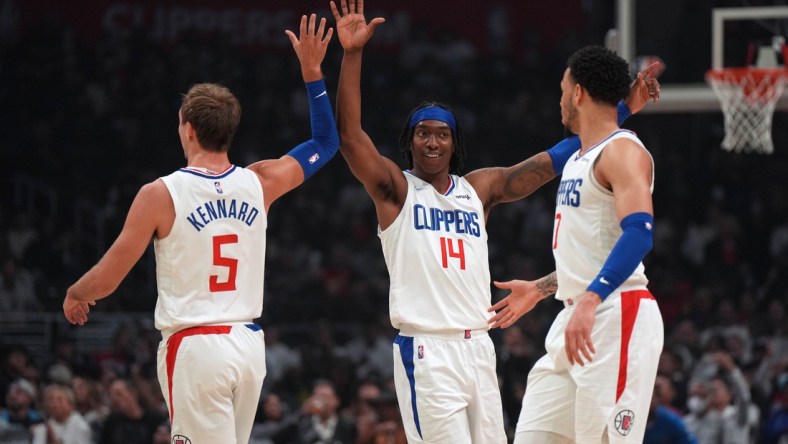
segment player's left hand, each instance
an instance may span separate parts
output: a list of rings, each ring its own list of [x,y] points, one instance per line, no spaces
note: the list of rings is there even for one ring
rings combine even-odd
[[[316,14],[311,14],[308,20],[306,15],[302,16],[300,24],[299,37],[289,30],[285,31],[290,40],[295,51],[299,59],[305,83],[322,79],[322,75],[320,66],[325,56],[328,44],[333,34],[333,28],[329,27],[325,32],[326,18],[321,18],[316,30],[316,25],[317,19]]]
[[[75,300],[68,292],[63,304],[63,311],[67,320],[72,324],[84,325],[88,319],[87,315],[90,311],[90,306],[95,305],[95,301],[85,302]]]
[[[573,312],[568,322],[565,332],[565,349],[570,365],[578,364],[583,367],[586,362],[591,362],[595,349],[592,341],[591,334],[595,321],[595,311],[601,300],[598,294],[588,291],[579,296]]]
[[[528,312],[544,297],[536,285],[536,281],[514,280],[506,282],[494,282],[495,286],[502,289],[509,289],[511,293],[494,305],[489,308],[487,312],[497,312],[488,322],[492,328],[506,328],[512,325],[521,317]]]
[[[631,112],[634,114],[638,112],[651,100],[655,103],[659,103],[660,93],[660,84],[657,78],[663,71],[663,64],[659,61],[655,61],[642,71],[638,73],[636,78],[633,82],[628,96],[625,101]]]

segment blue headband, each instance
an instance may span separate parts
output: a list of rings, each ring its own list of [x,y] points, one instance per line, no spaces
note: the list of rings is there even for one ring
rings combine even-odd
[[[409,122],[409,128],[413,128],[418,123],[425,120],[435,120],[443,122],[449,125],[452,130],[456,132],[456,122],[453,113],[440,107],[434,106],[430,106],[418,110],[413,114]]]

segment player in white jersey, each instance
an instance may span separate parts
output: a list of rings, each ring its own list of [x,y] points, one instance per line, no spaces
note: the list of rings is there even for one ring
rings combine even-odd
[[[547,354],[535,364],[529,375],[515,439],[518,444],[571,443],[642,442],[664,336],[662,319],[656,302],[648,290],[642,260],[651,248],[653,236],[652,199],[654,168],[651,156],[634,134],[618,127],[615,104],[628,93],[629,75],[627,62],[603,47],[592,46],[581,49],[571,56],[562,81],[561,113],[564,125],[580,137],[582,146],[562,167],[563,176],[558,190],[552,245],[556,262],[557,296],[566,306],[555,319],[546,339]],[[514,281],[503,284],[513,292],[493,308],[499,311],[494,322],[506,327],[552,290],[547,285],[535,292],[533,283]]]
[[[355,176],[361,181],[375,204],[381,242],[390,277],[390,316],[392,325],[400,331],[394,343],[395,383],[401,414],[409,442],[494,444],[506,442],[494,347],[487,333],[491,297],[487,245],[486,218],[494,205],[523,198],[554,177],[553,158],[564,159],[580,146],[576,138],[511,167],[480,169],[458,177],[464,157],[464,143],[462,129],[455,113],[445,105],[435,102],[423,102],[409,115],[400,138],[402,153],[409,161],[411,169],[403,171],[397,164],[381,155],[361,126],[361,103],[360,82],[362,49],[383,18],[376,18],[367,23],[363,13],[363,1],[342,0],[339,11],[335,2],[330,2],[344,54],[337,96],[337,111],[342,153]],[[648,82],[643,81],[634,87],[632,109],[639,110],[650,96],[640,94]]]
[[[182,98],[178,130],[188,166],[142,187],[130,208],[124,228],[105,256],[67,291],[63,309],[70,323],[85,324],[90,305],[111,294],[144,252],[152,237],[155,244],[158,296],[154,320],[163,337],[158,353],[158,376],[170,414],[173,442],[214,443],[248,443],[265,373],[264,344],[262,329],[251,321],[261,316],[263,304],[263,282],[268,210],[273,202],[299,185],[336,154],[339,141],[320,66],[333,30],[325,31],[325,18],[318,23],[315,15],[301,17],[300,36],[286,30],[299,60],[309,98],[313,137],[278,159],[262,160],[242,169],[229,162],[228,152],[240,119],[241,109],[237,99],[227,88],[214,84],[197,84]]]

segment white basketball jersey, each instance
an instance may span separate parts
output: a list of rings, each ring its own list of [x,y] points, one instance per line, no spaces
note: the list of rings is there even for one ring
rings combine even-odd
[[[641,141],[632,132],[625,130],[618,130],[580,156],[579,151],[572,155],[564,167],[557,194],[553,239],[553,251],[556,264],[558,287],[556,298],[563,300],[576,297],[582,293],[599,273],[609,255],[622,233],[615,209],[613,193],[598,184],[594,175],[594,165],[598,157],[612,140],[624,138],[634,141],[645,150]],[[638,289],[645,289],[648,282],[644,272],[644,267],[641,262],[631,276],[626,279],[616,292]],[[653,193],[653,173],[651,188]]]
[[[173,200],[175,211],[175,220],[170,234],[163,239],[154,239],[157,268],[158,299],[155,314],[155,325],[165,336],[187,327],[235,322],[249,322],[262,314],[267,219],[264,206],[262,186],[256,174],[248,169],[232,166],[220,174],[199,168],[183,168],[162,178]]]
[[[391,226],[379,233],[390,278],[390,314],[392,325],[399,329],[404,327],[425,331],[456,329],[488,329],[486,311],[491,302],[487,239],[483,207],[472,186],[463,178],[452,175],[449,189],[443,195],[431,185],[405,171],[409,189],[403,208]]]

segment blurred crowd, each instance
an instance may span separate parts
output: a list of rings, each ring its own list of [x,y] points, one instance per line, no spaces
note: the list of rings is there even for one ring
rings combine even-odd
[[[244,115],[230,156],[237,165],[281,155],[309,136],[308,110],[295,56],[285,47],[263,51],[235,46],[216,36],[188,35],[171,47],[152,42],[141,32],[105,35],[94,45],[75,39],[74,29],[52,16],[27,32],[0,36],[0,149],[6,166],[0,197],[0,313],[59,312],[66,288],[96,261],[123,225],[123,218],[139,186],[184,165],[176,129],[180,95],[195,81],[224,83],[240,98]],[[633,115],[625,126],[636,131],[656,159],[655,246],[645,262],[651,289],[662,309],[666,331],[646,443],[788,443],[788,197],[788,122],[784,112],[774,115],[774,156],[730,154],[718,149],[723,132],[721,114]],[[253,443],[405,443],[392,386],[392,340],[395,334],[388,321],[388,277],[376,233],[374,207],[339,157],[297,191],[277,204],[269,220],[265,307],[262,319],[267,349],[267,374],[252,438]],[[551,146],[562,137],[558,106],[560,77],[567,55],[588,41],[577,32],[550,46],[524,33],[524,53],[480,52],[470,43],[416,24],[411,38],[394,49],[369,47],[364,58],[364,126],[383,153],[398,161],[398,136],[408,111],[424,99],[438,99],[458,109],[466,135],[469,168],[512,164]],[[148,252],[117,291],[94,309],[100,312],[139,313],[139,321],[117,326],[112,347],[99,353],[80,353],[72,328],[62,321],[47,356],[34,356],[13,337],[0,337],[0,443],[30,440],[37,443],[170,443],[166,408],[156,380],[155,355],[160,337],[150,326],[156,294],[152,250]],[[491,273],[495,280],[536,279],[554,270],[551,248],[554,182],[527,199],[495,208],[489,219]],[[528,371],[543,352],[543,339],[560,304],[548,299],[509,329],[494,332],[505,417],[510,433],[516,425]],[[333,44],[323,68],[330,90],[336,83],[341,55]]]

